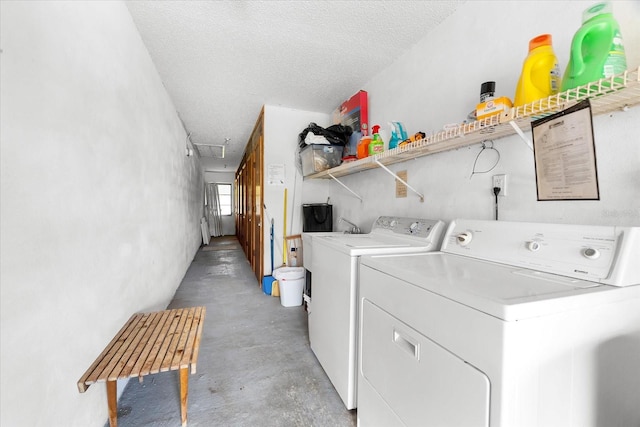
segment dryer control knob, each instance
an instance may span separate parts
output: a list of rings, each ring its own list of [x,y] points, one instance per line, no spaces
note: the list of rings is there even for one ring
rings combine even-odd
[[[456,238],[457,243],[461,246],[467,246],[471,241],[473,237],[472,233],[467,231],[468,232],[463,232],[457,235]]]
[[[530,251],[535,252],[539,250],[541,246],[539,242],[535,241],[530,241],[526,243],[526,248]]]
[[[595,259],[599,258],[600,254],[600,253],[597,249],[591,248],[587,248],[583,250],[583,254],[586,258],[591,259]]]

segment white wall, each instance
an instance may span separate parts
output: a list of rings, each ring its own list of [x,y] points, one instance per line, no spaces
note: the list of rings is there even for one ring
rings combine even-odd
[[[75,384],[132,313],[166,308],[201,242],[199,222],[201,216],[203,179],[197,157],[185,157],[185,132],[124,4],[120,2],[1,2],[1,213],[1,426],[103,426],[107,419],[105,384],[94,385],[82,395]]]
[[[274,248],[274,265],[276,269],[284,262],[282,253],[284,236],[283,228],[284,224],[284,190],[287,189],[287,224],[286,235],[300,234],[302,230],[302,203],[326,202],[330,189],[321,181],[308,181],[304,183],[305,188],[304,195],[302,189],[303,179],[296,167],[296,149],[298,142],[298,135],[312,122],[324,127],[331,125],[330,114],[326,114],[292,109],[273,105],[264,105],[264,168],[265,172],[264,193],[264,200],[266,207],[266,215],[263,228],[264,240],[264,269],[265,275],[270,274],[270,218],[274,218],[274,233],[275,237]],[[285,184],[269,184],[267,177],[270,165],[284,165],[285,173]]]
[[[368,232],[375,218],[382,214],[435,218],[449,220],[459,217],[490,219],[494,217],[491,176],[500,173],[508,174],[508,196],[500,199],[500,220],[616,225],[640,225],[640,105],[629,111],[594,117],[594,127],[600,194],[600,201],[537,201],[533,155],[529,148],[516,136],[495,140],[495,147],[500,151],[500,160],[493,171],[470,177],[475,159],[481,148],[479,144],[390,166],[393,171],[407,170],[409,183],[425,194],[425,203],[411,192],[406,199],[396,199],[394,178],[379,169],[343,177],[342,181],[364,198],[362,203],[335,183],[322,181],[328,187],[334,207],[334,223],[341,215],[355,221]],[[553,46],[563,72],[568,62],[571,39],[581,24],[582,11],[592,5],[591,1],[535,2],[471,1],[464,4],[440,26],[434,29],[391,66],[383,70],[362,88],[369,93],[370,125],[380,124],[386,127],[390,120],[402,121],[410,134],[420,131],[428,133],[439,131],[445,123],[461,123],[478,102],[481,82],[496,80],[496,96],[514,97],[516,84],[528,49],[528,41],[539,34],[550,33],[553,37]],[[614,14],[620,24],[626,47],[628,70],[640,66],[640,1],[614,1]],[[482,153],[475,171],[486,170],[492,163],[495,153]],[[307,185],[318,185],[313,181],[305,181],[305,196],[318,190],[307,190]]]
[[[211,183],[232,184],[232,215],[228,216],[222,216],[221,223],[222,221],[222,227],[223,235],[227,236],[236,234],[235,223],[233,200],[236,189],[234,184],[235,174],[234,172],[213,172],[205,171],[204,178],[206,183]]]

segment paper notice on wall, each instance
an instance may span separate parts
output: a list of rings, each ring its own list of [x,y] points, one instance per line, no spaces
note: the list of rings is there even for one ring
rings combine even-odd
[[[396,180],[396,198],[406,198],[407,196],[407,186],[400,181],[401,180]],[[405,170],[397,172],[397,176],[405,182],[407,182],[407,172],[408,171]]]
[[[592,126],[592,116],[589,102],[585,101],[563,111],[532,123],[538,200],[598,200],[599,196],[595,150]]]
[[[285,164],[269,164],[267,170],[267,181],[268,185],[283,186],[285,185]]]

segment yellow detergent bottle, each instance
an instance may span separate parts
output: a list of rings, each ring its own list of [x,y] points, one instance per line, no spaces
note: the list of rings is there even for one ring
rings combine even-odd
[[[561,82],[561,78],[557,59],[552,47],[552,38],[550,34],[542,34],[530,40],[529,45],[529,53],[524,62],[522,72],[516,88],[514,106],[524,105],[552,95],[558,93]]]

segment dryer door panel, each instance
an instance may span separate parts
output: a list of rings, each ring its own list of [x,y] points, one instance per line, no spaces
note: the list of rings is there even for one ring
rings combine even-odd
[[[467,426],[488,426],[489,418],[490,383],[486,375],[372,303],[365,299],[362,306],[361,367],[362,376],[394,412],[403,423],[409,426],[426,425],[438,426],[447,425],[462,427]]]

